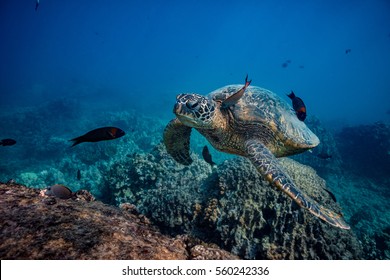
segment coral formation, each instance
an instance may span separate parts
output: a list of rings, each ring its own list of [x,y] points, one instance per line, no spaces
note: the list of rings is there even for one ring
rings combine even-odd
[[[313,216],[300,208],[282,193],[270,187],[258,174],[251,164],[246,159],[237,159],[233,161],[228,161],[218,168],[218,184],[222,194],[219,199],[218,208],[220,214],[216,222],[209,224],[220,236],[225,248],[245,258],[268,259],[356,259],[362,257],[361,249],[356,238],[352,232],[344,231],[328,226]],[[318,177],[313,169],[300,164],[290,159],[280,159],[281,164],[299,187],[311,197],[337,212],[342,211],[323,189],[326,185],[324,180]]]
[[[123,202],[129,202],[135,204],[141,212],[151,218],[154,222],[162,227],[171,230],[176,229],[179,233],[190,226],[189,220],[192,220],[194,204],[203,200],[204,195],[202,188],[207,178],[211,173],[211,169],[209,165],[194,155],[194,164],[189,167],[185,167],[173,161],[170,156],[166,153],[164,146],[160,144],[153,149],[151,153],[135,153],[129,156],[126,160],[113,164],[109,172],[105,173],[103,177],[105,193],[110,194],[111,198],[109,201],[119,204]]]
[[[0,259],[166,259],[237,259],[237,257],[212,245],[206,244],[188,236],[168,237],[160,233],[149,221],[144,215],[138,213],[130,205],[123,205],[121,209],[95,201],[89,193],[84,191],[77,191],[73,199],[58,199],[40,194],[39,190],[28,188],[15,184],[0,184]]]
[[[357,259],[362,258],[362,251],[356,238],[351,231],[343,231],[327,225],[297,206],[283,194],[269,186],[246,159],[238,158],[226,161],[213,170],[203,161],[194,156],[194,163],[188,167],[180,166],[167,156],[163,145],[159,145],[150,154],[132,155],[127,165],[120,163],[104,177],[110,178],[106,186],[114,186],[117,202],[129,201],[136,205],[138,209],[164,230],[173,233],[181,233],[186,232],[217,244],[243,258],[252,259]],[[290,159],[280,159],[281,163],[296,183],[310,196],[336,211],[342,211],[323,188],[326,187],[325,181],[318,177],[313,169],[300,164]]]
[[[344,163],[343,168],[350,170],[356,174],[366,176],[375,180],[386,180],[389,184],[390,164],[390,126],[379,122],[372,125],[362,125],[355,127],[347,127],[337,134],[337,140]]]

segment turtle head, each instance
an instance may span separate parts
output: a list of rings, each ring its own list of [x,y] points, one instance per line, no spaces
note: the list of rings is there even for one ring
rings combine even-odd
[[[179,120],[185,125],[190,127],[199,128],[203,129],[212,128],[213,118],[215,113],[216,105],[215,101],[208,99],[203,96],[196,94],[181,94],[177,96],[173,111],[176,115]]]

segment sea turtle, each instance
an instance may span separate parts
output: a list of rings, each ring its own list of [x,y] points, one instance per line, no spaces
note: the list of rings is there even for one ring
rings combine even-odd
[[[230,85],[217,89],[206,96],[202,96],[194,93],[178,95],[173,110],[177,117],[169,122],[164,131],[164,143],[169,154],[178,162],[184,165],[188,165],[192,163],[189,151],[191,129],[195,128],[208,140],[213,147],[220,151],[245,157],[249,159],[263,177],[273,185],[285,193],[300,206],[318,217],[334,226],[345,229],[349,229],[341,214],[335,213],[320,205],[301,191],[294,183],[279,164],[276,158],[300,153],[319,145],[319,139],[304,123],[298,119],[294,111],[288,103],[269,90],[254,86],[249,86],[250,82],[246,78],[245,85]]]

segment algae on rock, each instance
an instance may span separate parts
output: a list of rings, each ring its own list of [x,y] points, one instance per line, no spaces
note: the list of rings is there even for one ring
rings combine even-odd
[[[238,157],[226,161],[216,167],[212,168],[193,154],[194,163],[187,167],[177,164],[167,155],[164,146],[160,144],[149,154],[135,154],[130,157],[124,170],[111,169],[110,180],[120,179],[115,183],[109,180],[108,184],[116,194],[116,202],[128,200],[162,229],[172,234],[189,233],[202,239],[215,243],[241,257],[248,259],[358,259],[362,257],[361,247],[352,231],[340,230],[325,223],[299,207],[283,193],[271,187],[259,174],[247,159]],[[313,169],[288,158],[279,159],[281,164],[300,188],[312,198],[337,212],[341,212],[340,207],[330,198],[328,193],[323,189],[327,184],[320,178]],[[120,181],[129,182],[124,185],[120,185]],[[127,198],[125,192],[132,193]]]

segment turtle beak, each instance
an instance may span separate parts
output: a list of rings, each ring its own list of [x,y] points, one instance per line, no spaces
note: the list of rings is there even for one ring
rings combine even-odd
[[[180,115],[184,113],[184,114],[188,113],[187,110],[186,106],[185,106],[188,101],[188,95],[186,94],[178,94],[176,98],[176,102],[173,109],[173,113],[177,115]]]
[[[183,95],[178,95],[176,102],[173,108],[173,112],[182,123],[188,126],[194,127],[196,124],[196,122],[192,113],[189,109],[187,105],[188,101],[186,98],[183,99],[182,97],[186,97],[186,96],[182,94]]]
[[[173,113],[177,115],[178,114],[181,112],[182,104],[181,104],[177,102],[177,104],[176,102],[173,108]]]

